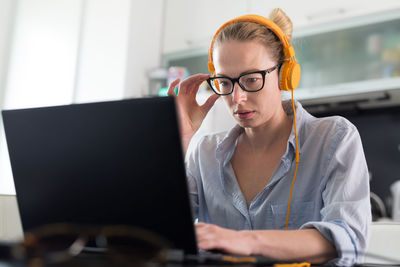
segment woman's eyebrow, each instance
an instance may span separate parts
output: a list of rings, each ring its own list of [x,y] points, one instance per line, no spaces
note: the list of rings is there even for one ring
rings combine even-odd
[[[246,74],[252,72],[260,71],[260,69],[259,69],[253,68],[255,69],[250,69],[240,73],[237,77],[241,75]],[[216,76],[222,76],[230,78],[232,78],[232,77],[222,73],[216,73]]]
[[[261,69],[255,68],[251,69],[250,69],[241,73],[240,75],[241,75],[253,72],[261,71]]]

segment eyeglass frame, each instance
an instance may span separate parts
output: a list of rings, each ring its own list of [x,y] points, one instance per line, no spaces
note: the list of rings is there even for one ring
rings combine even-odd
[[[208,77],[207,82],[215,94],[224,96],[232,94],[234,90],[235,84],[237,82],[241,89],[247,92],[257,92],[263,89],[265,84],[265,77],[268,72],[268,74],[270,73],[277,69],[282,65],[280,64],[275,65],[275,66],[265,70],[256,71],[248,72],[242,74],[236,78],[231,78],[226,76],[222,76]],[[246,75],[253,74],[254,74],[257,73],[262,74],[263,82],[261,88],[257,90],[248,90],[239,82],[240,78]],[[223,78],[230,80],[232,84],[232,88],[230,92],[228,93],[220,93],[213,89],[212,82],[217,79],[219,79]]]
[[[122,262],[126,261],[126,266],[131,266],[131,260],[142,261],[154,261],[158,263],[164,263],[168,260],[167,255],[168,250],[172,248],[172,244],[166,239],[160,235],[139,227],[127,225],[81,225],[66,223],[55,223],[41,226],[27,233],[26,231],[24,240],[10,246],[10,260],[23,261],[29,264],[26,266],[44,266],[56,264],[61,264],[72,261],[83,252],[90,238],[119,238],[125,237],[138,242],[143,242],[154,249],[147,254],[136,255],[128,254],[122,250],[120,252],[107,244],[107,240],[104,244],[99,245],[95,248],[102,252],[106,253],[119,263],[119,267]],[[58,249],[54,251],[46,251],[41,248],[41,240],[48,238],[54,238],[58,235],[71,235],[74,241],[70,240],[66,248]],[[34,252],[35,248],[39,251]],[[133,250],[136,247],[132,246]],[[151,258],[148,258],[150,253]]]

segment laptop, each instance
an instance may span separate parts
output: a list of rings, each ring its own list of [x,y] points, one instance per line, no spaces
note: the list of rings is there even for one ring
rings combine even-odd
[[[194,254],[198,252],[187,187],[183,156],[181,145],[174,99],[170,97],[152,97],[115,101],[13,110],[6,110],[2,113],[17,198],[23,229],[27,231],[46,224],[65,223],[96,225],[129,225],[147,229],[169,240],[175,248],[183,250],[185,254]]]
[[[28,231],[47,224],[64,223],[87,225],[127,225],[141,228],[155,233],[168,240],[173,248],[172,258],[200,263],[245,263],[270,264],[277,261],[262,257],[247,257],[202,251],[198,251],[189,196],[174,97],[151,97],[124,100],[2,111],[3,120],[23,230]]]

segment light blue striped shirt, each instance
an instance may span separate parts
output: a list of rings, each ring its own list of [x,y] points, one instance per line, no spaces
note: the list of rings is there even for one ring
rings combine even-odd
[[[361,261],[368,241],[371,218],[368,171],[360,137],[356,127],[344,118],[338,116],[322,118],[316,118],[311,115],[296,101],[296,114],[299,139],[300,160],[292,197],[289,225],[289,229],[316,228],[337,248],[338,258],[330,262],[337,265],[350,265]],[[285,229],[288,199],[295,168],[295,135],[293,127],[289,138],[286,151],[267,185],[251,202],[247,204],[238,184],[230,160],[234,152],[238,137],[244,130],[237,124],[231,131],[204,136],[186,158],[187,175],[194,216],[200,221],[238,230],[251,229]],[[293,118],[291,101],[283,101],[283,106],[286,113]]]

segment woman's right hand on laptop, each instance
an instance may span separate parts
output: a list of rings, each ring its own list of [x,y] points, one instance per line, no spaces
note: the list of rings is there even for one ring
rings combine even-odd
[[[202,106],[196,100],[196,95],[202,82],[203,82],[209,78],[209,74],[197,74],[191,76],[180,82],[179,78],[173,81],[170,85],[168,91],[168,95],[175,97],[178,108],[179,118],[180,122],[182,143],[184,152],[185,154],[192,137],[200,127],[202,122],[209,111],[219,97],[218,95],[214,94],[209,97]],[[174,90],[178,85],[178,94],[176,94]]]

